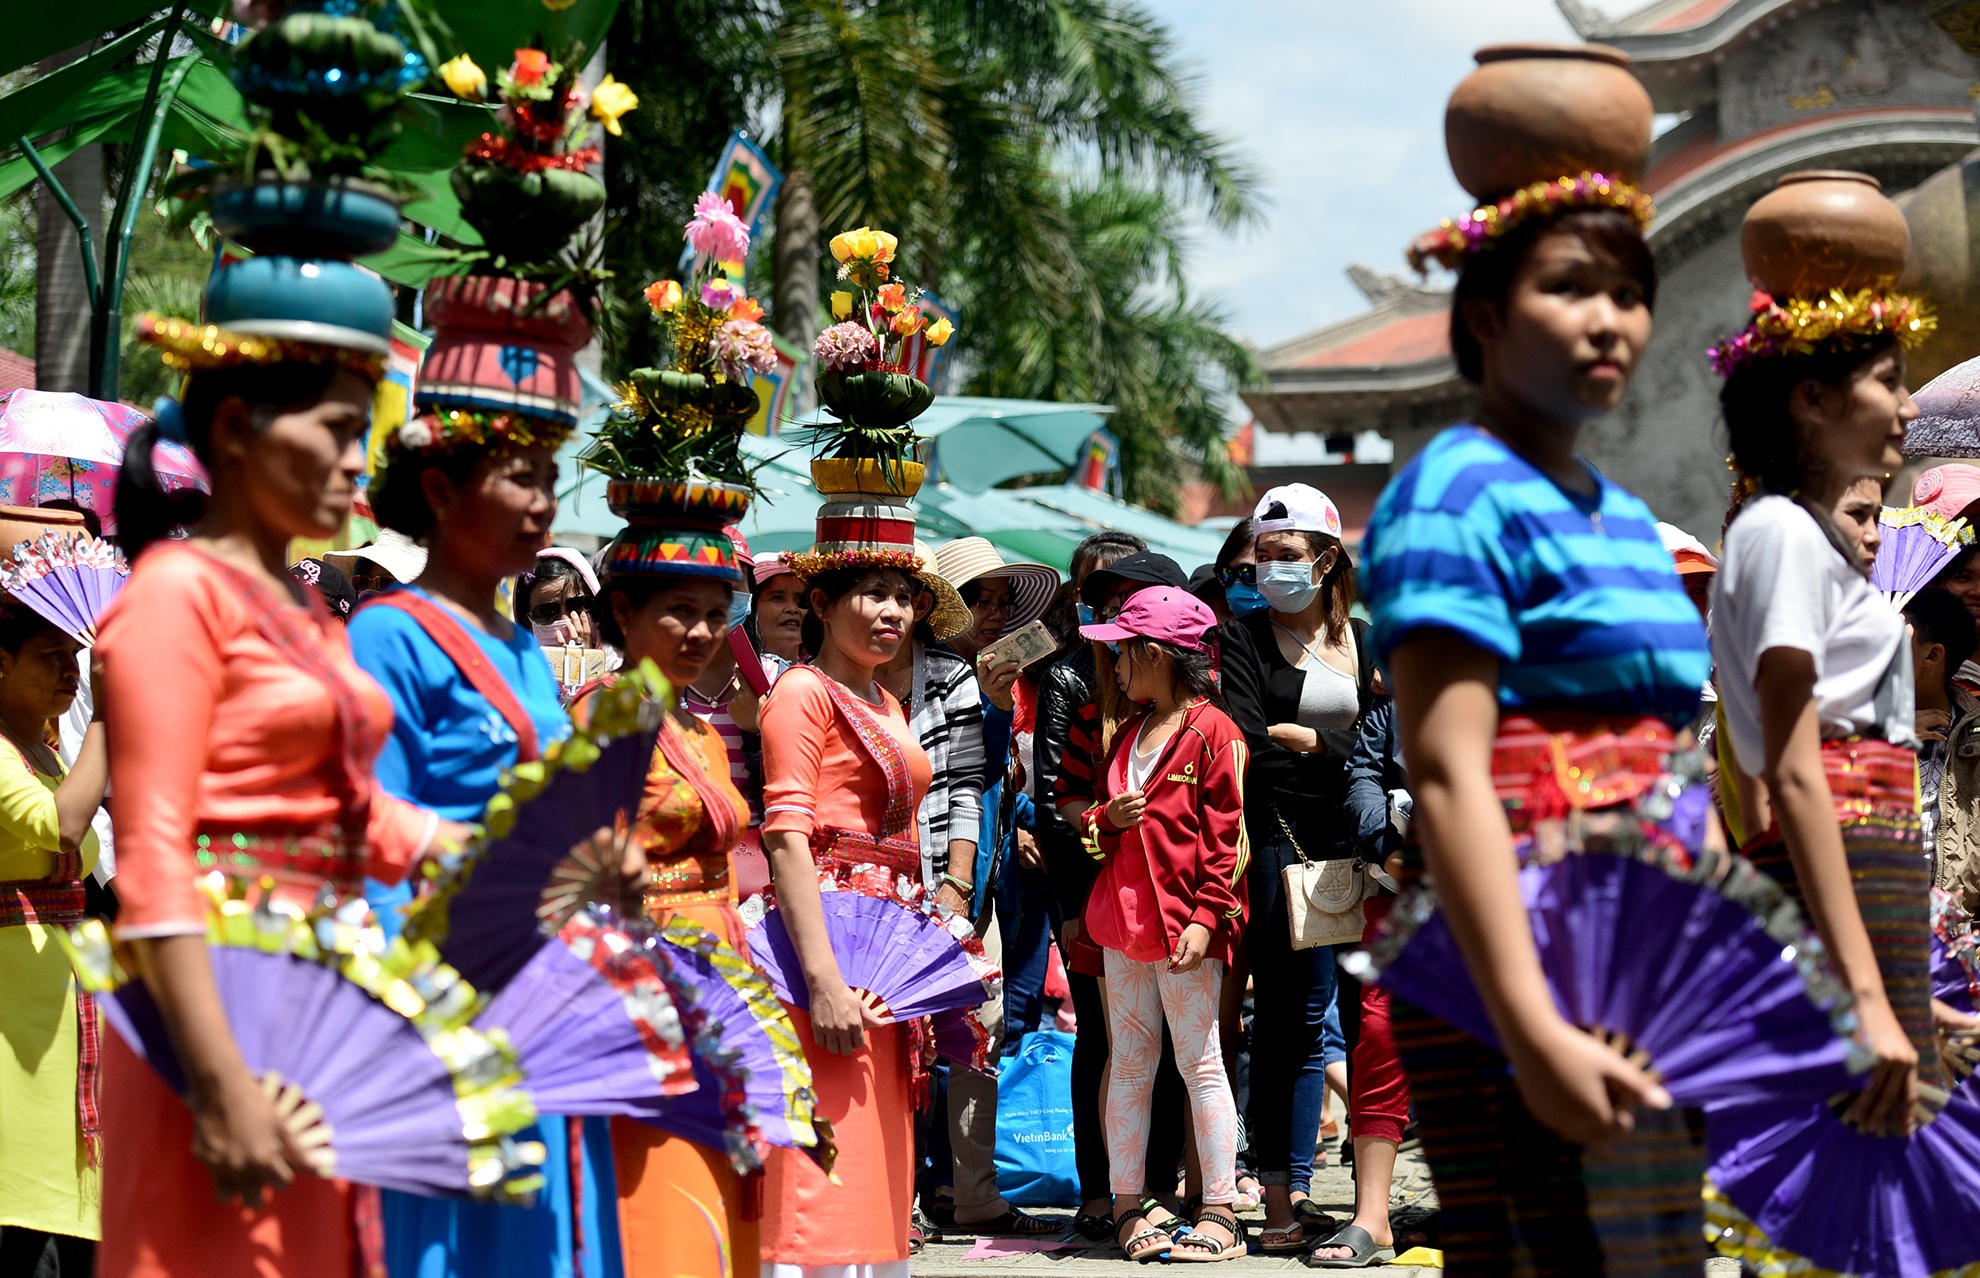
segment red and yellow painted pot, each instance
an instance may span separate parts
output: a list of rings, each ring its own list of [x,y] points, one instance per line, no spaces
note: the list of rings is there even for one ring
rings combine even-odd
[[[701,577],[746,584],[735,548],[725,529],[740,520],[750,504],[750,491],[742,486],[705,480],[678,480],[652,476],[632,476],[609,481],[606,500],[613,513],[627,520],[627,528],[607,547],[600,566],[604,577],[620,574]]]

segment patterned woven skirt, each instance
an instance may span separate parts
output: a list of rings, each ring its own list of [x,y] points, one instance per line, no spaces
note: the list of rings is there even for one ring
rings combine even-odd
[[[1438,1237],[1450,1278],[1695,1278],[1702,1268],[1700,1182],[1705,1165],[1704,1126],[1696,1111],[1635,1111],[1636,1129],[1599,1155],[1564,1140],[1534,1118],[1520,1097],[1508,1061],[1501,1053],[1396,997],[1392,1003],[1393,1028],[1438,1197]],[[1494,749],[1492,773],[1522,856],[1532,855],[1541,829],[1558,832],[1569,809],[1612,824],[1637,820],[1628,802],[1660,774],[1674,743],[1668,727],[1648,721],[1614,731],[1576,716],[1550,715],[1544,720],[1516,717],[1503,720]]]

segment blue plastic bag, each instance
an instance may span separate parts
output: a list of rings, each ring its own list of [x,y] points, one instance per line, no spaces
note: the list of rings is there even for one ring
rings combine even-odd
[[[1025,1036],[1018,1054],[1005,1057],[1000,1070],[995,1159],[999,1190],[1005,1201],[1022,1206],[1077,1206],[1081,1201],[1074,1142],[1071,1082],[1074,1036],[1051,1031],[1036,1031]]]

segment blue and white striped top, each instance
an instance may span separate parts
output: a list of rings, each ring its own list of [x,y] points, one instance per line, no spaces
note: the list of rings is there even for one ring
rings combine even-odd
[[[1362,549],[1376,651],[1385,658],[1410,634],[1425,627],[1447,629],[1500,658],[1498,698],[1502,707],[1530,712],[1547,709],[1654,715],[1676,726],[1694,717],[1711,663],[1706,634],[1654,526],[1654,515],[1640,499],[1596,474],[1598,494],[1571,495],[1496,437],[1474,425],[1446,429],[1390,483],[1377,502]]]

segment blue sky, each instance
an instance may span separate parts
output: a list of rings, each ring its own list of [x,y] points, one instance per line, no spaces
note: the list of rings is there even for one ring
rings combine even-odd
[[[1265,347],[1358,312],[1366,303],[1343,272],[1356,261],[1393,274],[1407,271],[1401,254],[1413,235],[1466,208],[1466,198],[1450,176],[1442,141],[1442,109],[1449,91],[1473,65],[1470,54],[1479,45],[1518,39],[1574,39],[1552,0],[1141,0],[1150,11],[1169,24],[1181,54],[1198,74],[1200,103],[1208,125],[1238,141],[1261,175],[1265,207],[1260,221],[1229,236],[1205,227],[1194,243],[1189,270],[1191,286],[1223,304],[1236,332]],[[1603,7],[1619,13],[1639,6],[1614,0]]]

